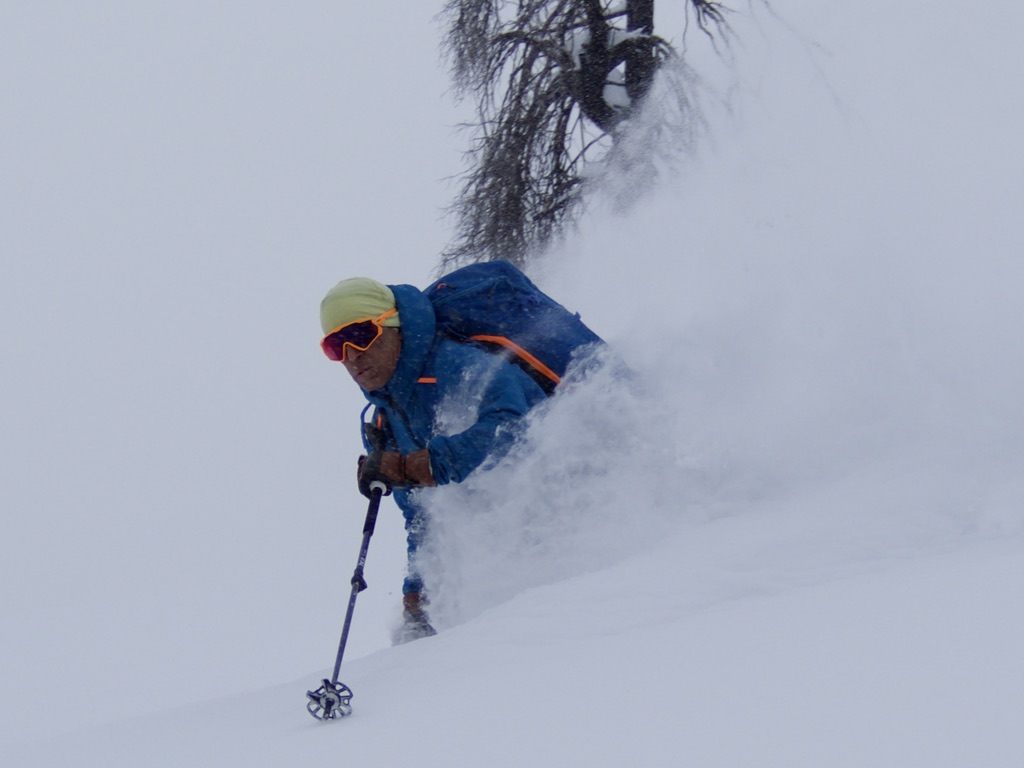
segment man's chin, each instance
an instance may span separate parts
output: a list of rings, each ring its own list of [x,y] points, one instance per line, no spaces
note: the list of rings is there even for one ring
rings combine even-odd
[[[356,378],[356,381],[359,386],[366,391],[372,391],[378,389],[383,386],[385,382],[379,381],[380,377],[374,375],[372,372],[367,375],[360,376]]]

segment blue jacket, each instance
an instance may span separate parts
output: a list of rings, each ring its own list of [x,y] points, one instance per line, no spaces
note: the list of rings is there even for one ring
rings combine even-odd
[[[497,459],[513,444],[522,416],[547,397],[538,384],[520,368],[470,342],[457,342],[438,332],[432,305],[422,291],[411,285],[392,285],[401,322],[402,345],[397,368],[383,389],[363,393],[376,410],[374,417],[382,414],[387,426],[387,449],[407,453],[428,448],[433,476],[438,485],[461,481],[490,458]],[[410,552],[416,550],[419,511],[411,491],[397,488],[393,495],[403,511],[410,534]]]

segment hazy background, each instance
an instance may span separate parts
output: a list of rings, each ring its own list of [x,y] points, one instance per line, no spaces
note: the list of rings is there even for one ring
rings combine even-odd
[[[459,170],[461,146],[438,57],[431,8],[364,4],[50,2],[5,4],[0,12],[0,112],[2,377],[0,387],[3,630],[2,729],[54,728],[40,718],[57,684],[93,691],[70,725],[263,683],[332,655],[359,535],[362,503],[351,483],[360,396],[342,370],[324,360],[319,348],[318,300],[336,281],[356,273],[391,282],[426,283],[447,234],[439,213],[451,193],[439,180]],[[370,568],[401,563],[396,547],[379,546]],[[398,589],[400,574],[374,590]]]
[[[113,721],[316,676],[332,662],[365,507],[351,482],[361,398],[342,370],[319,353],[317,306],[327,288],[353,273],[425,285],[449,233],[440,211],[451,198],[465,140],[452,129],[465,114],[448,99],[432,6],[239,3],[64,3],[5,4],[0,12],[0,328],[0,487],[2,616],[0,726],[5,742]],[[589,587],[580,579],[670,531],[690,543],[630,587],[655,589],[654,614],[726,595],[761,593],[869,570],[878,563],[992,539],[1020,545],[1024,443],[1021,238],[1014,216],[1021,203],[1019,6],[1007,2],[988,7],[994,23],[972,23],[954,3],[904,3],[875,16],[860,7],[788,1],[737,7],[738,40],[722,62],[694,35],[690,50],[710,128],[696,157],[628,212],[600,194],[577,232],[536,272],[541,283],[619,348],[644,381],[642,392],[604,384],[558,402],[536,424],[532,458],[450,495],[445,579],[459,587],[438,615],[447,630],[533,587],[567,580],[568,615],[521,599],[505,618],[545,632],[565,616],[585,626],[591,600],[607,608],[610,572]],[[372,548],[350,656],[382,648],[398,606],[403,550],[397,512],[388,506]],[[979,587],[995,607],[1019,575],[1019,557]],[[511,489],[510,502],[481,526],[472,493]],[[526,663],[552,674],[538,639]],[[1012,638],[1021,620],[1010,598],[1002,614]],[[738,630],[728,625],[696,651],[707,653]],[[455,666],[472,641],[440,660]],[[501,644],[502,633],[489,624],[484,638]],[[800,632],[803,614],[781,613]]]

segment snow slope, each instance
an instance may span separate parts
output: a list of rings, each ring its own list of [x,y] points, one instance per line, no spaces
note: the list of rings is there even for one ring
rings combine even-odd
[[[1023,745],[1019,730],[1021,671],[1014,661],[1024,637],[1019,621],[1008,620],[1007,607],[1022,600],[1020,542],[977,542],[931,556],[897,559],[847,573],[826,575],[806,557],[782,558],[734,520],[705,527],[698,535],[672,540],[645,556],[582,578],[531,591],[436,639],[384,651],[353,661],[342,676],[356,693],[351,718],[320,726],[304,713],[300,695],[310,675],[250,694],[214,700],[13,751],[13,764],[161,765],[281,765],[323,761],[369,765],[618,765],[628,761],[644,765],[1014,765]],[[665,572],[685,577],[665,584]],[[793,578],[803,568],[816,575]],[[801,522],[796,514],[781,524]]]
[[[386,648],[401,574],[401,534],[392,508],[374,540],[343,679],[355,692],[353,717],[323,726],[306,715],[303,692],[329,672],[358,543],[362,501],[337,492],[355,449],[356,396],[308,348],[320,293],[342,275],[364,270],[391,282],[421,282],[445,232],[429,215],[446,197],[433,181],[459,144],[443,133],[406,138],[396,112],[386,139],[348,119],[360,96],[316,102],[313,87],[341,29],[384,27],[428,51],[424,23],[382,9],[345,28],[327,4],[301,4],[302,13],[252,12],[240,36],[232,12],[206,18],[207,41],[167,5],[159,21],[119,8],[127,60],[176,61],[173,28],[195,47],[196,85],[211,71],[210,91],[153,87],[157,98],[115,103],[139,125],[129,159],[116,152],[101,110],[83,102],[84,137],[107,149],[69,169],[40,160],[53,141],[8,118],[33,162],[3,156],[34,204],[11,197],[4,234],[26,258],[5,263],[4,326],[22,329],[2,350],[20,376],[4,378],[4,509],[3,764],[23,766],[290,764],[426,765],[1019,766],[1023,759],[1024,453],[1024,269],[1014,214],[1024,199],[1016,92],[1022,69],[1014,36],[1024,12],[1009,2],[990,8],[995,24],[973,24],[952,4],[905,3],[873,18],[861,9],[791,1],[738,7],[729,67],[693,42],[711,132],[684,173],[668,173],[652,195],[621,179],[592,207],[579,232],[538,271],[540,281],[614,344],[638,376],[630,382],[602,373],[548,404],[532,421],[523,454],[462,486],[438,491],[437,638]],[[122,227],[74,216],[89,200],[55,191],[90,177],[100,201],[127,206]],[[444,78],[424,67],[413,84],[439,125],[454,121],[435,102]],[[126,180],[145,189],[139,156],[159,170],[164,194],[121,199]],[[21,98],[40,95],[76,57],[24,77]],[[387,172],[364,161],[368,145],[403,155]],[[62,358],[45,342],[79,316]],[[121,73],[84,45],[85,72]],[[405,71],[381,69],[378,89],[399,88]],[[192,134],[189,114],[192,98],[208,120]],[[94,94],[112,94],[109,78],[85,79]],[[237,341],[241,326],[252,332],[260,351]],[[382,227],[396,213],[421,220]],[[37,221],[44,205],[59,226]]]

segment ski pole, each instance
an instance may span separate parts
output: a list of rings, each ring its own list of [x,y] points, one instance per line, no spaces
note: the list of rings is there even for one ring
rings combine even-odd
[[[373,480],[370,484],[371,496],[364,524],[362,540],[358,561],[351,580],[351,591],[333,672],[331,679],[323,679],[321,687],[314,691],[307,691],[307,709],[313,717],[319,720],[327,720],[343,717],[351,714],[350,702],[353,694],[350,688],[338,680],[358,593],[367,588],[363,573],[370,539],[373,535],[381,499],[388,488],[383,482]]]

